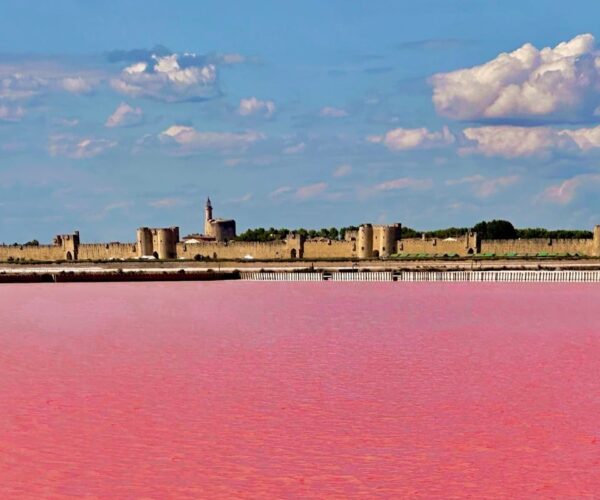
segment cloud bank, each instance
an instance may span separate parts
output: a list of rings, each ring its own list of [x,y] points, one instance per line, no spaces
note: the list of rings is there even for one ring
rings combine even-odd
[[[103,139],[87,138],[80,138],[70,135],[56,135],[50,137],[48,149],[51,156],[62,156],[73,159],[89,159],[101,155],[118,144],[116,142]]]
[[[489,156],[501,156],[507,158],[528,157],[558,151],[586,152],[600,147],[600,127],[573,129],[557,129],[549,127],[488,126],[482,127],[466,128],[463,132],[466,139],[471,141],[472,145],[461,148],[462,153],[479,153]]]
[[[255,97],[253,97],[246,99],[241,99],[237,111],[240,116],[262,115],[268,117],[272,116],[276,109],[275,103],[270,100],[260,100]]]
[[[376,135],[367,137],[367,140],[372,143],[380,143],[384,145],[392,151],[399,151],[419,149],[428,149],[445,146],[455,142],[455,138],[446,126],[439,132],[434,132],[430,131],[426,128],[419,128],[413,129],[397,128],[389,131],[383,135]]]
[[[323,117],[334,118],[340,118],[348,116],[348,112],[341,108],[326,106],[320,110],[319,115]]]
[[[552,117],[566,117],[571,118],[591,115],[600,102],[600,58],[595,48],[595,40],[592,34],[582,34],[569,41],[560,43],[553,48],[547,47],[539,50],[528,42],[513,52],[500,54],[494,59],[478,66],[434,75],[430,80],[433,87],[433,102],[438,113],[449,118],[461,120],[506,119]]]
[[[180,152],[191,152],[205,150],[227,151],[244,150],[257,142],[266,138],[264,134],[252,130],[240,133],[226,132],[199,131],[191,127],[187,126],[173,125],[161,133],[159,138],[163,143],[174,144],[179,147]]]
[[[487,178],[482,175],[478,174],[477,175],[469,176],[458,179],[452,179],[445,182],[446,186],[463,185],[468,185],[472,186],[474,192],[477,197],[483,198],[487,198],[504,188],[514,185],[520,180],[520,176],[516,175],[510,175],[493,178]]]
[[[582,187],[592,185],[596,186],[600,184],[600,174],[581,174],[566,180],[557,185],[550,186],[542,193],[541,197],[542,201],[562,205],[566,205],[572,202],[575,198],[578,192]]]
[[[9,106],[0,104],[0,121],[12,122],[16,122],[21,121],[25,114],[25,110],[20,106]]]
[[[432,187],[433,183],[432,179],[420,179],[405,177],[379,183],[372,187],[372,190],[376,192],[406,189],[413,189],[417,190],[424,189],[428,189]]]
[[[186,53],[181,55],[175,54],[161,56],[153,54],[151,62],[145,61],[135,62],[122,70],[119,76],[110,80],[111,87],[116,91],[122,94],[134,97],[149,97],[170,102],[205,99],[214,96],[217,92],[217,69],[215,64],[211,63],[206,64],[204,58],[195,54]]]
[[[143,113],[140,107],[133,107],[123,101],[108,118],[105,123],[105,126],[109,128],[129,126],[140,124],[143,120]]]

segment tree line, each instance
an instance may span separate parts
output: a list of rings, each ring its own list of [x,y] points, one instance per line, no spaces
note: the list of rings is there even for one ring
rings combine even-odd
[[[408,227],[401,227],[401,235],[402,239],[418,238],[424,235],[429,238],[437,238],[442,239],[459,237],[471,231],[476,231],[481,239],[527,239],[540,238],[563,239],[589,239],[593,237],[593,232],[585,230],[550,230],[543,228],[526,228],[516,229],[511,222],[504,220],[492,220],[490,221],[482,221],[476,224],[472,228],[464,227],[453,227],[429,231],[421,231]],[[347,231],[357,231],[359,226],[346,226],[338,228],[334,227],[317,229],[309,229],[301,228],[297,229],[279,228],[257,228],[249,229],[237,236],[237,241],[269,242],[286,239],[289,233],[294,232],[308,239],[315,238],[325,238],[335,240],[344,240]]]
[[[249,229],[237,236],[236,240],[241,241],[268,242],[286,239],[288,234],[293,232],[308,239],[315,238],[325,238],[335,240],[343,240],[347,231],[354,230],[358,230],[358,226],[348,226],[339,228],[334,227],[328,228],[322,228],[318,230],[301,228],[292,230],[285,228],[259,228]]]

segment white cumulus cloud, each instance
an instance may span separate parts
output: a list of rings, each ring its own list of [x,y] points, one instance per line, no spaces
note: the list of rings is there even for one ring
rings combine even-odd
[[[506,158],[527,157],[547,153],[558,150],[587,151],[600,147],[600,127],[573,129],[557,129],[549,127],[488,126],[487,126],[464,129],[463,133],[467,140],[471,141],[474,145],[461,148],[461,152],[466,153],[478,152],[488,156],[501,156]]]
[[[23,101],[52,92],[65,92],[75,94],[86,94],[92,92],[102,81],[102,70],[98,68],[85,67],[67,63],[60,58],[43,58],[32,56],[6,56],[0,63],[0,99],[7,101]]]
[[[91,92],[96,86],[97,82],[93,81],[90,79],[79,76],[72,77],[67,77],[62,79],[59,83],[60,87],[70,93],[77,94],[85,94]]]
[[[302,153],[305,149],[306,148],[306,144],[304,142],[300,142],[300,143],[293,145],[284,148],[283,153],[289,155]]]
[[[446,126],[441,131],[437,132],[430,131],[426,128],[407,129],[403,128],[397,128],[389,131],[383,135],[377,135],[366,137],[369,142],[382,144],[392,151],[399,151],[419,149],[427,149],[449,145],[455,142],[455,138]]]
[[[252,130],[239,133],[226,132],[199,131],[191,127],[187,126],[173,125],[160,134],[159,139],[164,142],[177,144],[183,152],[190,152],[198,150],[218,150],[223,151],[244,150],[259,141],[265,139],[265,135],[261,133]]]
[[[572,202],[575,198],[579,189],[590,184],[596,185],[600,184],[600,174],[581,174],[566,180],[556,185],[550,186],[542,193],[541,197],[542,201],[563,205],[566,205]]]
[[[116,142],[103,139],[87,138],[80,138],[70,135],[55,135],[50,137],[48,149],[51,156],[62,156],[73,159],[88,159],[99,155],[116,146]]]
[[[336,168],[333,173],[333,177],[339,178],[344,177],[348,175],[352,172],[352,166],[349,164],[342,164],[337,167]]]
[[[217,58],[219,62],[225,65],[232,65],[241,64],[246,62],[246,57],[240,54],[236,53],[228,53],[226,54],[222,54]]]
[[[244,116],[257,115],[261,114],[267,117],[271,117],[275,111],[276,107],[274,102],[270,100],[260,100],[255,97],[252,97],[247,99],[241,99],[237,111],[239,115]]]
[[[385,181],[375,185],[372,189],[375,191],[386,191],[404,189],[413,189],[417,190],[424,189],[428,189],[432,187],[433,183],[431,179],[421,179],[406,177]]]
[[[433,101],[437,111],[443,116],[462,120],[524,118],[540,117],[552,115],[567,116],[581,114],[590,115],[600,101],[600,60],[595,49],[595,40],[591,34],[582,34],[569,41],[560,43],[553,48],[547,47],[540,50],[528,43],[510,53],[503,53],[482,65],[434,75],[430,80],[433,87]]]
[[[120,93],[134,97],[139,96],[150,97],[170,102],[201,99],[213,96],[216,91],[217,73],[216,64],[206,63],[204,59],[196,54],[180,54],[173,54],[161,56],[153,55],[151,62],[136,62],[124,68],[118,77],[111,79],[110,83],[113,89]]]
[[[12,122],[16,122],[21,121],[25,114],[25,110],[20,106],[9,106],[0,104],[0,121]]]
[[[509,175],[492,178],[488,178],[482,175],[478,174],[477,175],[469,176],[458,179],[453,179],[447,180],[445,184],[449,186],[465,184],[472,185],[475,195],[481,198],[486,198],[494,194],[504,188],[514,185],[520,180],[520,176],[516,175]]]
[[[182,202],[182,200],[175,198],[161,198],[163,199],[154,200],[149,202],[148,205],[154,208],[161,209],[166,209],[174,207],[180,205]]]
[[[136,125],[142,122],[143,118],[143,111],[138,107],[133,107],[123,101],[107,119],[104,125],[109,128],[117,127],[130,126]]]
[[[348,116],[348,112],[345,110],[341,108],[331,107],[328,106],[321,109],[319,114],[323,117],[338,118],[344,117]]]
[[[269,193],[268,197],[273,198],[277,198],[288,193],[292,191],[292,188],[288,186],[282,186],[278,188]]]
[[[300,187],[296,190],[295,195],[296,198],[302,200],[313,198],[322,194],[328,187],[327,183],[323,182],[317,183]]]

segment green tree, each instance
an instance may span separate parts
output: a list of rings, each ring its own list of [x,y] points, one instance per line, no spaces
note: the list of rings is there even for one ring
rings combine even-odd
[[[402,226],[401,229],[401,238],[407,239],[412,238],[417,238],[421,236],[421,232],[411,228]]]
[[[356,231],[358,230],[358,226],[348,226],[340,228],[339,232],[339,236],[341,240],[344,240],[348,231]]]
[[[519,238],[527,239],[536,238],[566,239],[589,239],[593,238],[593,234],[591,231],[583,230],[549,230],[542,228],[525,228],[521,229],[517,229],[517,234]]]
[[[514,227],[509,221],[503,220],[493,220],[491,221],[483,221],[477,224],[473,227],[473,231],[477,232],[481,239],[490,239],[494,240],[509,239],[517,239],[517,232]]]

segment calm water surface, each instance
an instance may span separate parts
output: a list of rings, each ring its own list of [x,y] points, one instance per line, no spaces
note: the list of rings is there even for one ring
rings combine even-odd
[[[581,496],[600,492],[600,286],[591,284],[263,283],[241,282],[187,283],[153,283],[0,285],[0,498],[112,497],[116,498],[319,497]]]

